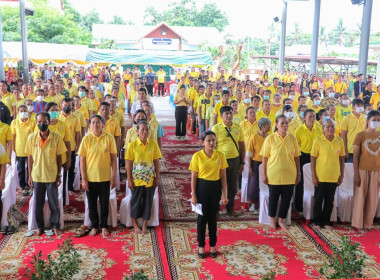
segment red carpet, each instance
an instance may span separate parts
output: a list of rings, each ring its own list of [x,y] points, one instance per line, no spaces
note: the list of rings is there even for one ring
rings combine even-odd
[[[189,129],[187,129],[186,139],[184,140],[178,140],[175,135],[175,127],[166,127],[164,128],[165,134],[162,141],[163,145],[163,147],[174,147],[195,146],[199,146],[199,142],[198,139],[195,134],[191,134]]]
[[[162,150],[162,154],[163,156],[160,162],[160,171],[163,173],[173,172],[178,173],[178,172],[189,173],[190,171],[188,170],[189,164],[194,153],[198,152],[200,148],[190,147],[192,148],[186,147],[168,147],[164,146]]]

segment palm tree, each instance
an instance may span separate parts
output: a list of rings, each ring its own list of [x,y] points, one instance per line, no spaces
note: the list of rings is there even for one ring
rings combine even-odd
[[[294,26],[294,31],[290,33],[290,37],[289,35],[291,41],[290,42],[291,46],[294,42],[296,44],[302,41],[302,40],[304,36],[301,29],[299,25],[299,23],[295,23]]]
[[[344,19],[340,18],[339,19],[337,26],[332,30],[337,39],[338,44],[340,45],[344,45],[345,41],[345,37],[346,37],[348,33],[347,34],[347,29],[343,24],[343,20]]]
[[[275,36],[276,32],[275,27],[273,22],[268,28],[267,31],[268,29],[268,36],[266,50],[266,55],[270,55],[271,45],[271,41]]]
[[[319,37],[320,43],[324,45],[326,50],[326,53],[328,53],[328,48],[329,40],[328,35],[326,31],[326,27],[325,26],[321,26],[320,31]]]

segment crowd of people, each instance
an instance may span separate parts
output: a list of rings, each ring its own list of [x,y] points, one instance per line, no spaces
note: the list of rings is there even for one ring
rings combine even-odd
[[[186,137],[189,117],[191,134],[198,134],[202,149],[195,154],[190,163],[192,204],[202,203],[203,215],[198,215],[198,257],[205,258],[205,231],[208,224],[211,257],[216,257],[216,245],[217,217],[223,204],[229,216],[236,217],[240,214],[234,203],[236,194],[241,190],[243,178],[247,179],[247,196],[250,203],[248,211],[256,211],[259,207],[260,181],[269,186],[270,228],[276,228],[277,224],[286,231],[285,219],[294,195],[294,209],[302,215],[304,190],[303,165],[310,163],[313,183],[315,187],[314,228],[333,228],[330,220],[335,192],[344,179],[345,164],[353,162],[354,182],[354,206],[352,226],[359,229],[372,229],[376,210],[380,181],[380,89],[369,75],[365,81],[363,75],[345,77],[337,75],[322,80],[316,76],[287,71],[282,74],[263,71],[257,75],[244,75],[239,71],[218,68],[215,72],[192,67],[184,73],[178,68],[174,77],[178,85],[174,98],[177,140],[182,142]],[[62,67],[43,66],[34,68],[31,74],[32,82],[27,84],[10,68],[7,74],[7,81],[0,82],[0,195],[4,186],[6,168],[15,153],[20,188],[24,196],[33,195],[35,203],[36,235],[42,234],[44,229],[43,208],[47,194],[51,214],[50,221],[53,233],[59,235],[58,185],[63,184],[64,200],[68,191],[70,196],[74,190],[75,165],[79,157],[82,190],[86,191],[91,223],[90,236],[97,235],[99,227],[103,236],[109,235],[107,224],[110,189],[115,188],[118,168],[126,168],[128,186],[132,191],[131,216],[135,233],[147,233],[147,222],[150,218],[154,193],[160,179],[159,162],[164,132],[155,115],[155,105],[152,101],[154,83],[158,83],[158,96],[164,95],[165,72],[162,67],[155,74],[149,65],[143,74],[139,68],[113,69],[95,64],[86,69],[68,64]],[[125,119],[129,114],[134,125],[127,129]],[[101,205],[100,218],[97,209],[98,199]],[[140,218],[144,220],[141,228],[136,220]]]

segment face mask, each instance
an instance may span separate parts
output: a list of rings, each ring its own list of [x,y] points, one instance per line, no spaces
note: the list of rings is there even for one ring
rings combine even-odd
[[[68,83],[68,86],[72,86],[73,83]]]
[[[269,85],[267,84],[269,83],[264,83],[265,86]]]
[[[264,96],[264,100],[269,100],[270,96]]]
[[[80,98],[84,98],[85,96],[85,92],[81,91],[79,93]]]
[[[321,120],[325,121],[330,119],[330,117],[328,116],[323,116],[323,119]]]
[[[281,103],[274,102],[274,105],[280,105]]]
[[[39,124],[37,125],[39,129],[41,132],[45,132],[48,128],[48,124]]]
[[[223,87],[223,90],[228,90],[228,88],[227,87]]]
[[[249,104],[251,101],[251,99],[249,98],[245,99],[244,98],[244,103],[247,104]]]
[[[329,98],[334,98],[335,97],[335,93],[334,92],[330,92],[329,94]]]
[[[256,81],[256,84],[260,84],[260,81]]]
[[[293,112],[285,112],[284,114],[287,119],[292,119],[294,115],[293,116]]]
[[[219,104],[221,101],[222,100],[217,100],[216,99],[215,104]]]
[[[21,119],[25,119],[29,117],[29,116],[28,112],[20,112],[19,115]]]
[[[64,107],[63,110],[64,113],[67,114],[71,112],[72,108],[70,107]]]
[[[344,105],[349,105],[349,102],[351,101],[347,100],[343,100],[342,103]]]
[[[314,100],[314,105],[319,106],[320,104],[320,100]]]
[[[293,95],[289,95],[289,97],[292,101],[293,100],[295,96]]]
[[[33,112],[34,108],[35,107],[31,105],[27,105],[27,108],[28,112]]]
[[[54,119],[58,119],[59,113],[60,112],[54,111],[50,112],[49,111],[50,117],[50,118],[54,120]]]
[[[92,88],[94,91],[95,87],[96,86],[91,86],[91,90]]]
[[[309,94],[309,92],[304,92],[304,96],[308,96]]]
[[[38,96],[36,97],[37,101],[41,102],[44,101],[44,96]]]
[[[364,112],[364,107],[356,107],[355,110],[356,113],[360,114]]]
[[[380,127],[380,121],[370,121],[369,126],[371,129],[376,129]]]
[[[303,118],[305,117],[305,112],[301,111],[300,113],[300,117]]]

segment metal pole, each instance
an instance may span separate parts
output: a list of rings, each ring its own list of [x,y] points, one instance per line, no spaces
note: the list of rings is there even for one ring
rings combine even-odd
[[[282,21],[281,28],[280,44],[279,63],[279,71],[281,74],[284,73],[284,69],[285,53],[285,45],[286,33],[286,29],[287,9],[287,0],[283,0],[283,5],[282,18],[281,23]]]
[[[20,19],[21,25],[22,45],[22,51],[23,71],[23,77],[24,83],[28,83],[29,81],[29,64],[27,52],[27,29],[26,25],[25,6],[25,0],[20,0]]]
[[[315,4],[314,9],[314,20],[313,25],[312,42],[311,51],[310,70],[310,74],[316,74],[317,70],[317,63],[318,49],[319,29],[320,9],[321,0],[314,0]]]
[[[362,22],[361,31],[360,47],[359,56],[359,65],[358,69],[360,74],[361,72],[364,76],[364,81],[366,81],[367,68],[368,52],[369,46],[370,28],[371,24],[372,4],[372,0],[365,0],[363,10]]]
[[[5,80],[4,63],[3,48],[3,44],[2,27],[1,10],[1,6],[0,8],[0,81],[4,81]]]

